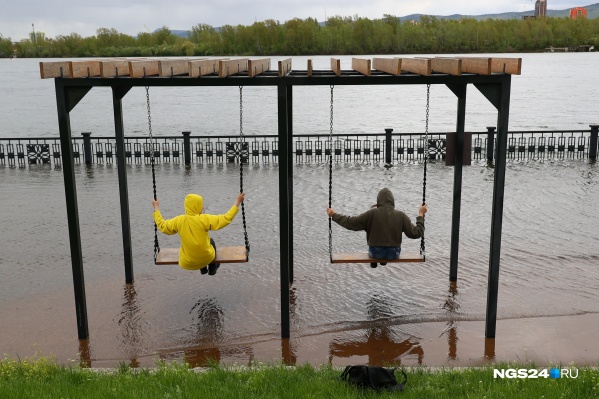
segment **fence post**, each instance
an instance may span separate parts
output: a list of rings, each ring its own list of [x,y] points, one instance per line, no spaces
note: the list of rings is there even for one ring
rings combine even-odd
[[[597,161],[598,139],[599,129],[599,125],[590,125],[591,131],[590,143],[589,152],[589,159],[592,161]]]
[[[385,156],[385,160],[386,166],[391,166],[392,164],[392,135],[393,129],[389,128],[385,128],[386,135]]]
[[[487,150],[486,148],[487,161],[488,163],[492,163],[494,159],[494,141],[495,131],[496,127],[492,126],[488,126],[487,129],[488,130],[487,137]]]
[[[184,137],[184,162],[186,166],[190,166],[191,162],[191,147],[190,136],[191,132],[189,131],[184,131],[182,133]]]
[[[91,132],[82,132],[83,140],[84,154],[85,164],[87,165],[91,165],[92,163],[92,157],[91,140],[90,135],[91,137]]]

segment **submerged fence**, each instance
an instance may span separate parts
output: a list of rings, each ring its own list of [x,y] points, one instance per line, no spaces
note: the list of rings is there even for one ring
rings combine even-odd
[[[428,147],[429,160],[444,160],[447,154],[448,133],[429,133],[428,143],[423,133],[392,133],[392,129],[386,129],[384,133],[358,134],[335,134],[293,135],[294,155],[297,163],[315,163],[326,162],[331,152],[335,162],[385,162],[389,163],[406,162],[424,159]],[[183,132],[181,136],[129,137],[125,138],[125,159],[127,163],[149,163],[153,154],[156,163],[226,163],[242,161],[252,163],[278,163],[278,140],[276,135],[244,136],[243,142],[236,136],[192,136],[190,132]],[[509,131],[507,152],[508,159],[534,160],[539,159],[597,159],[599,125],[591,125],[589,130],[547,131]],[[0,165],[24,167],[36,164],[49,164],[60,167],[63,152],[58,138],[0,138]],[[110,164],[116,161],[116,141],[114,137],[92,137],[91,133],[82,133],[82,137],[72,138],[74,162],[89,164]],[[486,132],[471,132],[471,159],[492,162],[496,151],[495,127],[489,127]]]

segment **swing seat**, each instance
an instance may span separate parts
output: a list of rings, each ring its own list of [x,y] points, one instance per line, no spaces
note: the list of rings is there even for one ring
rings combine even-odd
[[[248,258],[245,246],[231,246],[227,247],[217,247],[217,255],[214,261],[221,263],[244,263],[248,262]],[[160,265],[177,265],[179,258],[179,248],[161,248],[156,259],[155,264]]]
[[[331,263],[381,263],[385,262],[390,263],[408,263],[425,262],[425,259],[423,255],[419,253],[407,253],[401,252],[399,258],[394,260],[378,259],[370,258],[367,252],[361,252],[359,253],[340,253],[332,254]]]

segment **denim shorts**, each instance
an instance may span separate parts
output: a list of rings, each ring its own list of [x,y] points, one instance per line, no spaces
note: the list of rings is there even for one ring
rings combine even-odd
[[[391,260],[398,259],[401,251],[401,247],[389,247],[373,246],[369,246],[368,254],[370,258],[377,259],[382,259]]]

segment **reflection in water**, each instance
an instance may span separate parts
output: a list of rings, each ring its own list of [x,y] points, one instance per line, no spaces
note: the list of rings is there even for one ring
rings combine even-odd
[[[281,338],[281,348],[282,360],[285,365],[292,366],[296,365],[297,359],[297,351],[296,344],[292,344],[290,339]],[[295,287],[290,287],[290,319],[293,327],[297,321],[295,317],[296,305],[296,291]]]
[[[137,358],[140,347],[144,339],[143,337],[142,324],[140,316],[140,308],[137,300],[137,293],[134,284],[125,284],[123,296],[122,308],[118,323],[121,329],[121,338],[122,342],[121,347],[125,352],[128,359],[130,359],[130,367],[139,367],[139,361]]]
[[[485,338],[485,350],[484,355],[485,359],[490,360],[492,360],[491,361],[495,359],[495,338]]]
[[[224,336],[224,312],[214,297],[208,299],[200,299],[191,309],[189,314],[196,313],[197,320],[194,333],[195,337],[197,337],[195,346],[186,345],[189,347],[183,351],[183,357],[186,363],[192,367],[204,367],[220,363],[223,357],[238,357],[244,359],[249,359],[248,364],[253,361],[253,353],[250,346],[242,346],[230,348],[224,347],[221,342]],[[162,356],[166,358],[173,355],[177,358],[177,354]]]
[[[459,294],[457,287],[457,282],[450,282],[449,289],[449,293],[444,305],[443,308],[447,311],[448,317],[447,327],[443,333],[448,332],[448,358],[451,360],[457,360],[457,343],[458,339],[457,334],[458,321],[453,320],[453,314],[461,307],[458,300]]]
[[[85,368],[90,368],[91,366],[91,356],[90,352],[89,339],[80,339],[79,342],[79,363],[80,367]]]
[[[389,326],[382,325],[378,325],[366,330],[365,336],[356,340],[340,339],[336,339],[330,343],[329,350],[329,364],[334,357],[342,357],[346,358],[354,356],[367,356],[369,365],[387,366],[388,365],[401,365],[401,361],[400,357],[408,355],[416,355],[418,359],[418,365],[422,364],[424,353],[420,344],[411,337],[404,339],[397,336]],[[383,296],[375,295],[369,300],[367,307],[369,320],[375,322],[389,317],[393,314],[387,302],[390,299]]]

